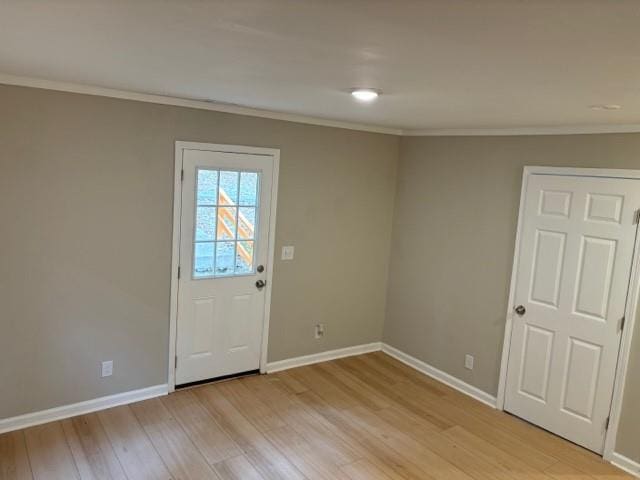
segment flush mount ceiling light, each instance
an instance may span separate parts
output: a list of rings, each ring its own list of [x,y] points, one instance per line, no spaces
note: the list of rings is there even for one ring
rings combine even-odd
[[[369,88],[356,88],[351,90],[351,95],[356,99],[363,102],[370,102],[378,98],[381,92],[377,90]]]
[[[594,105],[590,105],[589,108],[595,111],[608,111],[619,110],[623,107],[622,106],[617,104],[596,104]]]

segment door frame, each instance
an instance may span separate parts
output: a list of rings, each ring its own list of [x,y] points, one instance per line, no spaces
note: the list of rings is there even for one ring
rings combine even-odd
[[[640,180],[640,170],[532,166],[525,166],[523,171],[517,228],[506,318],[497,400],[497,406],[498,410],[504,410],[508,362],[511,344],[514,302],[521,238],[524,218],[524,202],[527,191],[528,180],[533,175],[555,175]],[[604,460],[612,460],[615,449],[615,444],[618,430],[630,353],[640,290],[640,235],[637,231],[635,238],[630,277],[625,308],[625,324],[622,333],[617,365],[615,376],[610,414],[609,427],[605,433],[605,440],[603,454]]]
[[[266,372],[272,287],[275,253],[275,233],[280,153],[280,149],[220,144],[179,141],[175,141],[174,171],[172,255],[171,271],[170,308],[169,327],[168,390],[171,394],[175,389],[176,355],[179,283],[178,272],[180,259],[181,227],[183,150],[194,150],[242,154],[271,157],[273,162],[270,214],[268,229],[268,243],[267,247],[268,263],[265,293],[260,361],[260,373]]]

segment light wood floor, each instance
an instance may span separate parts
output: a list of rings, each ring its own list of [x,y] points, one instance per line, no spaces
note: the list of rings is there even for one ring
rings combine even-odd
[[[182,391],[169,396],[0,435],[0,479],[245,479],[343,479],[347,480],[390,479],[492,480],[497,479],[616,479],[631,478],[589,452],[511,416],[492,409],[409,368],[380,352],[262,376],[248,377]]]

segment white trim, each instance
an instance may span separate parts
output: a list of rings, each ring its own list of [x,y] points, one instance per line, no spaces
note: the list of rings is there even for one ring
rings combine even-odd
[[[178,273],[180,258],[180,244],[181,234],[180,230],[182,201],[182,186],[183,150],[195,150],[268,156],[273,158],[272,183],[267,253],[268,257],[267,279],[266,283],[259,371],[265,374],[267,367],[268,339],[275,254],[275,234],[280,154],[280,149],[194,142],[176,141],[175,146],[174,171],[173,233],[172,238],[172,265],[171,272],[169,340],[169,356],[167,381],[169,392],[175,391],[175,362],[177,333],[179,284]]]
[[[560,167],[538,166],[525,166],[523,172],[523,176],[536,175],[553,175],[570,176],[593,177],[624,179],[640,179],[640,170],[622,169],[588,168]]]
[[[380,342],[360,345],[322,352],[268,363],[266,366],[266,373],[272,373],[293,368],[324,362],[341,358],[373,352],[382,350],[382,346]]]
[[[190,99],[150,93],[135,92],[101,87],[5,74],[0,73],[0,84],[19,86],[114,98],[159,104],[191,108],[256,117],[329,127],[395,135],[402,135],[401,129],[342,121],[289,113],[258,109],[231,104],[220,103],[203,99]]]
[[[178,272],[180,261],[181,216],[182,200],[182,146],[181,142],[175,142],[174,171],[173,204],[172,247],[171,276],[170,299],[169,348],[168,369],[168,384],[170,393],[175,390],[175,372],[177,328],[179,285]]]
[[[508,360],[511,341],[511,335],[515,292],[523,216],[524,201],[529,175],[568,175],[622,179],[635,179],[640,180],[640,170],[550,167],[524,166],[514,257],[506,318],[505,333],[500,372],[500,376],[497,403],[497,408],[504,409]],[[625,384],[640,292],[640,235],[636,234],[634,253],[625,311],[626,324],[622,334],[612,398],[609,427],[605,435],[605,442],[603,456],[605,460],[611,461],[615,455],[614,450],[620,419]]]
[[[265,301],[260,364],[260,373],[266,373],[268,357],[268,346],[270,322],[271,301],[272,297],[273,277],[273,272],[275,268],[276,219],[278,195],[279,174],[280,150],[272,150],[273,159],[272,182],[272,187],[270,207],[270,222],[268,241],[268,266],[265,293]]]
[[[544,135],[564,135],[587,134],[626,133],[635,133],[640,132],[640,124],[605,124],[603,125],[569,125],[530,127],[480,128],[444,128],[422,129],[406,129],[402,131],[402,136],[521,136]]]
[[[640,124],[624,124],[545,126],[490,128],[448,128],[406,129],[357,123],[247,107],[202,99],[191,99],[151,93],[137,92],[87,85],[0,73],[0,84],[35,88],[136,101],[191,108],[306,124],[401,136],[498,136],[543,135],[595,134],[612,133],[633,133],[640,132]]]
[[[524,214],[524,202],[526,194],[526,188],[529,172],[528,166],[523,169],[520,200],[513,260],[508,301],[502,353],[499,377],[499,382],[496,406],[499,410],[504,410],[504,406],[506,394],[507,369],[511,342],[513,315],[513,302],[515,297],[516,275],[518,264],[520,249],[520,239]]]
[[[635,326],[640,290],[640,234],[636,232],[631,272],[627,294],[627,302],[625,308],[625,324],[621,336],[619,353],[613,391],[610,413],[609,427],[606,433],[603,455],[604,460],[612,460],[616,444],[617,435],[620,423],[624,392],[632,346],[632,338]]]
[[[610,461],[613,465],[636,477],[640,478],[640,463],[630,459],[618,453],[613,452]]]
[[[334,350],[267,363],[266,373],[271,373],[346,357],[378,351],[382,351],[387,354],[424,374],[465,394],[477,400],[494,408],[496,407],[496,398],[489,394],[420,360],[405,353],[385,343],[379,342],[372,343]]]
[[[479,401],[493,408],[496,408],[496,397],[493,396],[449,374],[390,345],[382,343],[382,351],[414,369]]]
[[[9,418],[0,419],[0,434],[71,417],[86,414],[105,409],[136,402],[168,394],[168,385],[163,384],[94,399],[77,403],[53,408]]]

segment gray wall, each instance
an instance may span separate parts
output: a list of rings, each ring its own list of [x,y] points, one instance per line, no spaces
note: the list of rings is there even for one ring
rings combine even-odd
[[[174,142],[180,140],[281,148],[281,164],[275,251],[287,244],[296,245],[295,261],[275,264],[269,351],[270,361],[380,340],[382,334],[392,213],[399,142],[397,137],[183,108],[0,85],[0,418],[167,382]],[[99,363],[106,359],[114,359],[114,377],[99,379]],[[327,323],[327,335],[320,341],[314,340],[312,325],[320,321]]]
[[[640,169],[640,134],[500,137],[406,137],[402,139],[393,229],[391,258],[384,341],[493,395],[497,393],[498,380],[517,220],[522,171],[524,165],[541,165]],[[640,321],[634,339],[617,451],[640,462],[640,423],[632,408],[640,404]],[[473,372],[464,368],[464,353],[474,354],[476,360]]]

